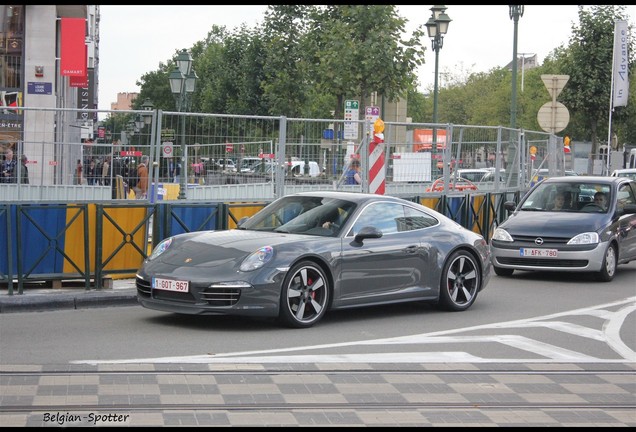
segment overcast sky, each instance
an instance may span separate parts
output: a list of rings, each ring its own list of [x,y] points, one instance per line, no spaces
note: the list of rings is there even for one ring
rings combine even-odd
[[[178,50],[191,48],[193,44],[204,39],[214,24],[226,26],[230,31],[244,23],[251,26],[262,22],[266,5],[211,6],[192,6],[188,5],[144,6],[101,5],[100,40],[99,109],[110,109],[110,104],[116,101],[118,92],[140,92],[136,83],[144,73],[157,70],[160,62],[166,63]],[[512,61],[514,28],[507,5],[485,6],[447,5],[446,14],[452,19],[439,56],[440,85],[443,85],[445,72],[461,76],[474,72],[485,72],[495,67],[502,67]],[[524,15],[519,19],[517,51],[519,55],[537,54],[539,63],[557,46],[568,43],[573,22],[578,24],[577,5],[562,6],[525,6]],[[406,29],[409,35],[417,26],[425,23],[431,15],[430,6],[398,6],[400,15],[409,20]],[[427,36],[425,42],[427,49],[426,64],[419,69],[419,85],[421,92],[434,86],[435,55]],[[631,25],[636,21],[636,6],[627,6]]]

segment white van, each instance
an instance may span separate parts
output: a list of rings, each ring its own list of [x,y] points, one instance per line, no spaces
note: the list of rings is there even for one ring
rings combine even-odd
[[[293,176],[299,177],[301,176],[305,176],[305,161],[292,160],[290,166],[288,162],[288,168]],[[315,177],[320,176],[322,172],[317,162],[313,161],[309,161],[309,177]]]

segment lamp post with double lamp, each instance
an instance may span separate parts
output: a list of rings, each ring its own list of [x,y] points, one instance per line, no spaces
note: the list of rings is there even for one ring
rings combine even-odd
[[[431,8],[432,14],[426,24],[427,31],[432,43],[432,48],[435,53],[435,71],[434,78],[433,111],[433,124],[434,122],[432,139],[434,151],[436,149],[437,137],[437,132],[435,126],[438,121],[438,86],[439,52],[443,46],[443,39],[448,30],[448,27],[451,20],[447,14],[445,14],[446,6],[442,5],[435,5]]]
[[[189,111],[191,104],[191,97],[195,89],[197,76],[192,67],[193,60],[190,54],[184,49],[178,55],[176,59],[177,68],[172,71],[169,77],[170,86],[176,102],[178,112],[185,112]],[[187,173],[185,134],[185,116],[181,116],[181,140],[180,144],[181,150],[181,162],[180,185],[178,199],[186,199]]]
[[[519,18],[523,16],[524,10],[524,5],[509,5],[509,17],[513,20],[514,26],[513,49],[512,74],[511,108],[510,113],[511,129],[516,128],[516,107],[517,85],[517,50],[518,28],[518,24]]]

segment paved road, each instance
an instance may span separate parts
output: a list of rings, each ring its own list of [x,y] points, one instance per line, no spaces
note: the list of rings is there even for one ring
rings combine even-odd
[[[59,365],[10,365],[0,360],[0,423],[4,426],[316,426],[423,426],[636,427],[636,358],[632,347],[622,339],[620,329],[635,316],[636,298],[631,298],[540,317],[428,333],[335,344],[297,346],[293,348],[234,352],[218,354],[108,360],[96,358]],[[137,303],[131,279],[117,282],[115,289],[97,293],[72,290],[29,292],[29,296],[0,296],[0,311],[4,320],[11,320],[11,313],[66,308],[79,309]],[[582,337],[574,350],[562,340]],[[511,356],[493,359],[494,352],[507,353]]]

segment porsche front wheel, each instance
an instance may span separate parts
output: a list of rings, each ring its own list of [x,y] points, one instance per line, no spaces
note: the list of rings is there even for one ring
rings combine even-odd
[[[310,327],[317,323],[324,315],[328,306],[330,291],[328,278],[322,269],[314,263],[309,261],[303,261],[293,266],[288,273],[284,281],[280,301],[280,312],[279,317],[281,321],[290,327],[299,328],[305,328]]]

